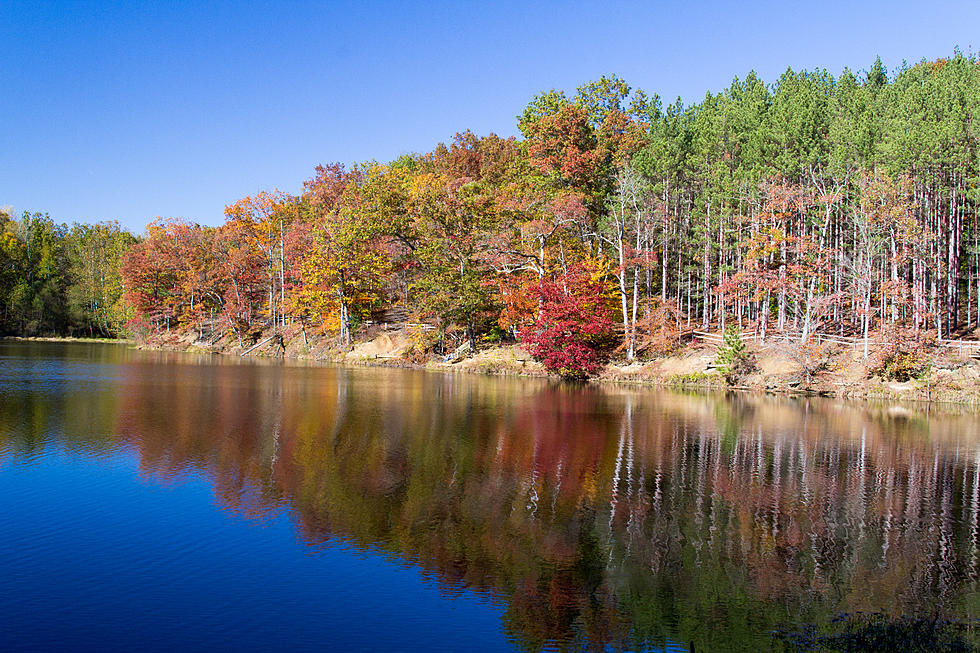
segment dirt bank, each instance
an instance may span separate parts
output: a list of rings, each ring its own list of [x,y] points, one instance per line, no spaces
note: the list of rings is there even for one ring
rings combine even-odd
[[[954,350],[937,350],[916,375],[901,381],[892,380],[869,373],[872,358],[865,359],[862,348],[828,345],[813,352],[788,343],[750,343],[747,350],[749,362],[745,371],[733,384],[736,389],[774,393],[813,394],[847,398],[961,403],[980,406],[980,360]],[[263,336],[246,343],[226,339],[216,342],[205,342],[187,334],[160,335],[140,347],[228,354],[324,361],[341,365],[404,367],[466,373],[544,377],[548,373],[520,345],[498,344],[482,346],[474,353],[444,356],[421,352],[418,335],[404,331],[375,329],[350,347],[339,347],[333,339],[294,332],[284,333],[281,343],[276,339]],[[596,381],[602,383],[716,389],[731,387],[715,366],[717,347],[711,343],[688,344],[667,356],[634,362],[612,361]]]

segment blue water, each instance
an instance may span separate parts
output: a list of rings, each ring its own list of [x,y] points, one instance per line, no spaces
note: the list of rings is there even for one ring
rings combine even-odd
[[[416,567],[382,553],[357,551],[339,540],[312,547],[298,540],[290,508],[255,521],[231,514],[216,503],[214,483],[207,472],[190,470],[164,479],[147,477],[134,450],[72,445],[73,434],[50,432],[34,435],[44,440],[43,448],[16,454],[9,440],[0,452],[0,649],[5,651],[52,650],[151,651],[196,650],[510,650],[501,626],[501,607],[485,594],[461,590],[449,595]],[[67,392],[95,391],[114,376],[104,363],[58,362],[64,346],[51,346],[46,364],[37,351],[0,358],[0,396],[10,397],[17,387],[45,395],[56,406]],[[93,423],[74,424],[84,432]]]

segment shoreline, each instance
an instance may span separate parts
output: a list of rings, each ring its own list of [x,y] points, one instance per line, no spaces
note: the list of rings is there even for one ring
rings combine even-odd
[[[610,362],[601,374],[588,382],[596,385],[715,392],[734,392],[799,397],[822,397],[873,402],[908,403],[924,406],[939,404],[962,406],[980,412],[980,361],[949,352],[942,360],[936,355],[924,377],[900,382],[865,376],[865,362],[855,350],[841,349],[830,352],[826,370],[803,382],[791,348],[775,343],[750,348],[755,368],[735,385],[729,386],[714,368],[717,347],[703,343],[687,345],[666,356],[629,363],[621,361]],[[281,358],[349,367],[382,367],[483,375],[559,380],[551,375],[518,344],[487,344],[468,357],[450,361],[428,356],[412,356],[410,340],[404,331],[374,331],[345,349],[336,346],[331,339],[289,334],[281,348],[240,346],[234,343],[203,343],[179,334],[152,339],[138,348],[218,354],[252,358]]]
[[[799,384],[798,372],[777,344],[753,348],[759,367],[739,383],[730,387],[717,372],[708,371],[716,355],[712,345],[688,345],[667,356],[629,363],[613,360],[601,374],[588,382],[595,385],[705,392],[728,392],[791,397],[825,397],[835,399],[900,404],[961,406],[980,412],[980,361],[955,361],[929,370],[928,377],[899,383],[878,378],[858,378],[862,366],[851,357],[845,365],[817,376],[808,386]],[[548,373],[517,344],[487,346],[469,357],[451,361],[441,361],[432,357],[421,360],[410,358],[403,349],[398,332],[385,332],[370,340],[359,340],[347,352],[324,338],[310,338],[305,344],[302,336],[289,337],[281,350],[270,351],[271,347],[241,347],[236,344],[213,344],[189,339],[185,333],[154,337],[142,344],[133,339],[3,336],[2,340],[26,342],[61,342],[121,344],[140,350],[214,354],[254,359],[284,359],[352,368],[360,367],[410,369],[443,373],[519,377],[562,382]]]
[[[137,344],[135,340],[127,338],[104,338],[61,336],[24,336],[7,335],[0,336],[0,340],[8,341],[31,342],[64,342],[87,343],[120,344]]]

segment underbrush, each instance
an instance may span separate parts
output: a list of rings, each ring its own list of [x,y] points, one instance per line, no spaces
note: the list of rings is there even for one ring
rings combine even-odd
[[[722,376],[715,372],[693,372],[685,374],[676,374],[669,377],[665,384],[670,387],[709,386],[719,386],[724,385],[725,380]]]
[[[928,373],[935,350],[935,341],[933,337],[924,337],[920,334],[915,334],[905,329],[892,329],[882,334],[886,343],[870,354],[867,366],[868,376],[876,376],[885,380],[900,382],[905,382],[923,377]]]

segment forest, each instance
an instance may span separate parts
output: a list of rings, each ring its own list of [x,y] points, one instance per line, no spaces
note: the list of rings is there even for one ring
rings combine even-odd
[[[425,154],[405,155],[393,161],[319,165],[298,196],[277,191],[261,192],[229,204],[220,227],[205,226],[180,219],[156,219],[138,239],[111,223],[69,228],[35,214],[3,218],[0,267],[3,330],[15,333],[188,333],[207,340],[231,339],[243,346],[268,333],[323,333],[347,347],[367,324],[425,325],[425,346],[440,354],[489,341],[522,341],[551,371],[589,376],[611,357],[628,361],[669,351],[694,330],[739,329],[759,335],[790,333],[804,343],[815,332],[916,342],[970,336],[980,325],[980,225],[977,220],[980,122],[980,66],[976,57],[957,51],[949,58],[886,70],[879,59],[866,72],[788,71],[770,84],[752,73],[694,104],[666,103],[613,75],[580,86],[574,94],[553,90],[536,95],[516,118],[520,139],[463,132]]]
[[[24,335],[62,335],[92,337],[116,337],[122,333],[132,314],[125,299],[121,265],[126,253],[140,240],[113,221],[93,225],[77,224],[70,226],[56,223],[46,214],[26,212],[18,219],[13,219],[8,212],[0,211],[0,333]]]

